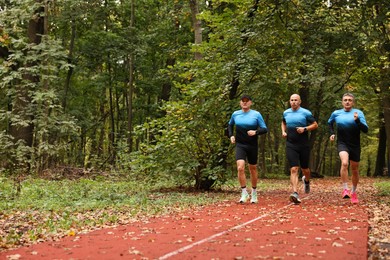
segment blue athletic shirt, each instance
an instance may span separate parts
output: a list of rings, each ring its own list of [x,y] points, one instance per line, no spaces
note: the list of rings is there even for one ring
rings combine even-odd
[[[331,115],[328,121],[329,129],[332,136],[335,132],[333,126],[336,122],[337,130],[337,143],[343,143],[349,146],[356,146],[354,147],[360,146],[360,130],[367,134],[368,130],[368,126],[363,113],[361,110],[352,108],[350,111],[346,111],[343,109],[335,110]],[[354,112],[358,112],[358,118],[355,122],[354,117]]]
[[[296,129],[298,127],[306,127],[316,121],[311,112],[304,108],[301,107],[296,110],[290,108],[284,111],[283,116],[283,121],[286,125],[287,129],[287,144],[302,145],[309,145],[308,132],[306,132],[299,134]]]
[[[236,110],[232,115],[229,121],[228,128],[228,133],[229,139],[233,134],[233,126],[236,125],[236,143],[257,146],[257,136],[268,132],[267,127],[260,112],[254,110],[250,110],[246,112],[242,110]],[[256,135],[250,137],[247,133],[248,130],[256,130]]]

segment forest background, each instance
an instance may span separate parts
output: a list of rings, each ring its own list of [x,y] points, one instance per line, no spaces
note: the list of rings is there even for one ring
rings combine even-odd
[[[390,137],[390,2],[381,0],[327,0],[323,1],[273,0],[242,0],[210,1],[188,0],[0,0],[0,136],[1,172],[21,182],[23,176],[66,175],[77,170],[84,174],[124,175],[131,178],[144,178],[155,181],[168,180],[181,185],[191,185],[197,189],[209,189],[225,182],[235,176],[234,151],[226,135],[226,126],[232,112],[239,109],[239,96],[245,93],[254,98],[253,108],[261,112],[269,129],[268,133],[259,139],[259,167],[261,178],[287,173],[284,142],[280,127],[283,111],[288,108],[290,94],[299,93],[302,99],[302,106],[311,110],[319,124],[319,129],[311,133],[310,140],[312,151],[310,168],[317,174],[328,176],[338,176],[339,162],[335,144],[330,142],[327,121],[332,111],[341,108],[341,97],[346,92],[352,92],[357,98],[356,107],[364,111],[370,132],[362,137],[362,151],[361,174],[369,176],[388,176]]]

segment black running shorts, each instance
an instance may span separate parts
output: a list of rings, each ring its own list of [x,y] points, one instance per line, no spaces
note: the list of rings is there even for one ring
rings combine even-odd
[[[305,169],[309,168],[310,150],[309,146],[291,145],[287,145],[286,148],[286,153],[290,168],[293,167],[299,166],[304,169]]]
[[[248,163],[252,165],[256,165],[257,164],[258,156],[258,147],[256,146],[249,145],[245,145],[237,143],[236,146],[236,160],[246,160],[247,158]]]
[[[337,144],[337,148],[339,153],[342,151],[346,151],[349,155],[349,160],[355,161],[356,162],[360,162],[361,149],[360,146],[353,147],[344,143],[341,142]]]

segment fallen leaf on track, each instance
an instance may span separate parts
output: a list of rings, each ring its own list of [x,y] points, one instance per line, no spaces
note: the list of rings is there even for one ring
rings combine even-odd
[[[21,258],[21,255],[19,254],[14,254],[16,255],[11,255],[7,256],[7,259],[10,260],[17,260]]]

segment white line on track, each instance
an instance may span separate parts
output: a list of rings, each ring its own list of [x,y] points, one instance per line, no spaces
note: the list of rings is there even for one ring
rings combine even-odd
[[[196,246],[207,242],[215,238],[223,235],[234,230],[240,229],[241,228],[247,225],[266,217],[277,212],[281,210],[289,207],[295,204],[291,203],[271,212],[264,214],[246,222],[242,224],[236,226],[229,229],[213,235],[183,247],[171,252],[164,255],[158,258],[160,260],[167,259],[178,254],[190,249]],[[308,198],[311,196],[308,196],[301,200],[303,200]]]

